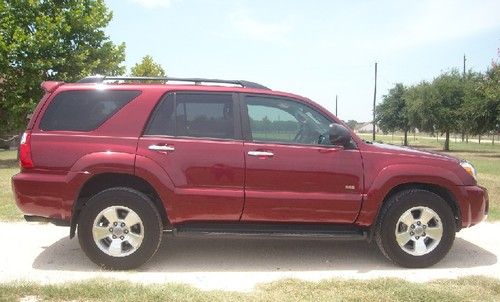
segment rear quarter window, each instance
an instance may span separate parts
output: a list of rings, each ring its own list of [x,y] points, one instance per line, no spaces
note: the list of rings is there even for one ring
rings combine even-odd
[[[128,103],[139,95],[141,91],[121,90],[82,90],[80,91],[64,91],[55,96],[49,105],[40,123],[40,129],[46,131],[91,131],[97,128]]]

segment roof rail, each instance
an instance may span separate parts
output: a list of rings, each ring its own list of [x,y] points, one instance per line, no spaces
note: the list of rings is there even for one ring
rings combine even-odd
[[[239,85],[245,88],[253,88],[270,90],[269,88],[260,84],[248,81],[242,80],[224,80],[218,79],[196,78],[188,78],[166,77],[139,77],[117,76],[105,76],[98,75],[86,77],[78,81],[77,83],[102,83],[105,81],[121,81],[119,80],[128,81],[156,81],[165,82],[172,81],[189,82],[193,82],[197,85],[201,85],[201,83],[218,83]]]

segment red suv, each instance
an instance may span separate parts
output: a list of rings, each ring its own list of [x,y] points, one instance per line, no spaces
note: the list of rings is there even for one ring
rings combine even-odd
[[[77,83],[43,82],[45,94],[36,108],[22,139],[19,151],[21,170],[12,180],[17,205],[26,215],[27,220],[47,220],[70,227],[71,238],[77,233],[81,247],[90,259],[100,266],[113,269],[128,269],[140,266],[156,253],[165,230],[175,235],[297,236],[307,238],[357,239],[374,240],[387,258],[404,267],[425,267],[435,264],[447,254],[458,230],[482,222],[488,210],[487,190],[477,185],[475,169],[470,163],[440,154],[363,141],[345,126],[343,122],[319,105],[304,97],[272,90],[252,82],[203,79],[103,77],[87,77]]]

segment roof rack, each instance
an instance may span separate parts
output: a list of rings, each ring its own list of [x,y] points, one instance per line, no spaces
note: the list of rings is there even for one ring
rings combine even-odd
[[[187,82],[193,82],[197,85],[201,85],[203,83],[218,83],[239,85],[245,88],[253,88],[270,90],[269,88],[260,84],[248,81],[242,80],[224,80],[218,79],[196,78],[188,78],[166,77],[139,77],[117,76],[105,76],[98,75],[86,77],[78,81],[77,83],[102,83],[105,81],[159,81],[166,82],[170,81]]]

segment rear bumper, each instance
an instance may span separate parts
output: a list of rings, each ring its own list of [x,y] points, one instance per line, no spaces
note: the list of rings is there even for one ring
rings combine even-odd
[[[28,171],[30,172],[22,172],[17,174],[12,177],[12,189],[17,206],[25,215],[61,221],[69,221],[71,217],[71,208],[75,198],[72,192],[76,192],[74,178],[72,173],[64,174],[51,174],[44,172]]]
[[[488,213],[489,205],[489,198],[487,189],[483,187],[479,186],[464,186],[463,189],[464,196],[460,203],[461,203],[462,219],[462,227],[469,227],[474,225],[486,219]]]

